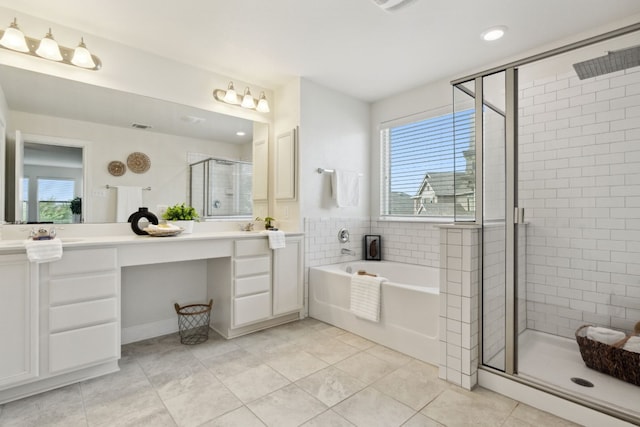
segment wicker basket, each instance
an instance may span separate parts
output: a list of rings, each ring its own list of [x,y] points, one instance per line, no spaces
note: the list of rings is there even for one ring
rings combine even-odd
[[[213,302],[211,299],[208,304],[193,304],[180,307],[177,303],[174,305],[178,318],[180,339],[182,344],[192,345],[201,343],[208,340],[209,330],[210,314]]]
[[[576,339],[580,349],[581,356],[587,367],[612,376],[627,382],[640,386],[640,353],[636,353],[619,348],[586,338],[586,328],[592,325],[582,325],[575,333]]]

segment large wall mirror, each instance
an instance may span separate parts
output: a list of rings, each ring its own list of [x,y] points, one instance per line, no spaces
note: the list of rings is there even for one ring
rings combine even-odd
[[[116,222],[119,201],[118,192],[125,188],[140,188],[142,205],[157,213],[167,206],[183,202],[190,203],[190,165],[211,158],[247,165],[241,171],[254,175],[221,177],[225,184],[224,191],[229,194],[233,178],[243,187],[239,194],[252,194],[255,183],[267,183],[267,161],[263,148],[268,141],[268,125],[174,103],[55,77],[7,66],[0,65],[0,101],[4,120],[7,150],[7,159],[0,191],[5,198],[5,220],[12,222],[80,222],[93,223]],[[264,189],[260,187],[257,194],[248,198],[260,207],[250,212],[245,207],[239,216],[222,206],[226,199],[212,197],[210,202],[219,204],[215,209],[203,205],[202,212],[208,219],[265,215]],[[81,200],[81,213],[71,211],[71,202]]]

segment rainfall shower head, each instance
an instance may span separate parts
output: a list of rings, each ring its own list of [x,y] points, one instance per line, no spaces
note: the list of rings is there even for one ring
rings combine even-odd
[[[607,55],[574,64],[573,66],[580,80],[614,72],[622,70],[640,65],[640,45],[620,50],[610,51]]]

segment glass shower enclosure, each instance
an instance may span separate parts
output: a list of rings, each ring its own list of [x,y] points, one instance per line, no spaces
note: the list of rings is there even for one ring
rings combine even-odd
[[[201,218],[210,218],[252,216],[252,163],[213,158],[209,158],[190,165],[190,203],[198,212]]]
[[[482,225],[481,260],[482,264],[481,321],[481,363],[484,368],[634,423],[640,423],[640,387],[585,367],[574,334],[583,325],[599,326],[631,334],[640,318],[640,32],[635,28],[505,67],[454,84],[454,109],[475,108],[476,181],[480,190],[476,198],[476,222]]]

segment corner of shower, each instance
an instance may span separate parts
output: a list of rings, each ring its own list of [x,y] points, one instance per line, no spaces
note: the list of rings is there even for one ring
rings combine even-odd
[[[640,387],[586,367],[575,339],[576,330],[586,324],[608,328],[630,334],[640,317],[640,147],[640,45],[639,24],[571,47],[454,82],[454,107],[475,104],[475,129],[478,221],[481,225],[480,364],[482,370],[621,420],[640,425]],[[602,51],[610,52],[605,58],[597,55]]]

